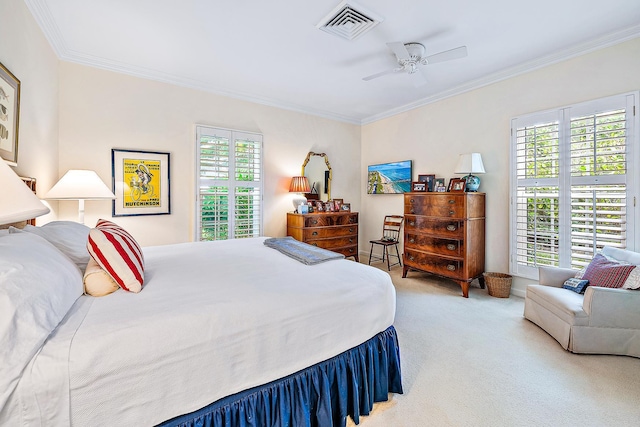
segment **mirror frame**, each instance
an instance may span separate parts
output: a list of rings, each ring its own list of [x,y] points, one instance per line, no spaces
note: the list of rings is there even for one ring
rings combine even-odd
[[[325,162],[329,173],[327,187],[327,200],[331,200],[331,189],[332,173],[332,169],[328,159],[328,157],[325,153],[321,153],[309,152],[306,157],[302,165],[301,170],[301,176],[305,176],[305,167],[309,162],[312,156],[324,157]]]

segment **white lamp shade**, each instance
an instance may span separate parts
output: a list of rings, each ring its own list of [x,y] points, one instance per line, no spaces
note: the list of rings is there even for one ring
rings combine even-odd
[[[50,211],[7,164],[2,160],[0,160],[0,224],[5,224],[27,220],[46,214]]]
[[[469,153],[467,154],[461,154],[455,169],[455,173],[462,174],[480,174],[485,173],[485,170],[480,153]]]
[[[45,199],[77,200],[115,199],[115,195],[104,183],[94,171],[90,170],[69,170],[54,186],[45,196]]]

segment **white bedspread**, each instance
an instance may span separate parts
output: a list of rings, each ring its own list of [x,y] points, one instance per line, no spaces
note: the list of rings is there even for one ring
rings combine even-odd
[[[338,260],[307,266],[263,245],[263,238],[219,242],[191,243],[145,248],[145,287],[139,295],[120,291],[102,298],[81,297],[66,320],[61,325],[26,371],[19,385],[24,424],[93,426],[102,425],[135,425],[157,423],[200,408],[222,397],[277,379],[334,356],[365,341],[393,324],[395,311],[395,292],[388,273],[348,260]],[[65,405],[70,405],[70,419],[66,419]]]

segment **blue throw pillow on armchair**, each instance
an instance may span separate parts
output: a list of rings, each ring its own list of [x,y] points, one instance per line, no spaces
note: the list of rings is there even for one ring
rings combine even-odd
[[[570,278],[564,282],[563,286],[562,286],[564,289],[568,289],[577,293],[581,294],[585,292],[587,285],[588,287],[589,281],[587,280],[583,280],[575,278]]]

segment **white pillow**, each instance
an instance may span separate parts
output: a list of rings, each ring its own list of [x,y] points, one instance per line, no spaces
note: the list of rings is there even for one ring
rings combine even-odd
[[[95,297],[99,297],[107,295],[119,289],[119,286],[106,271],[102,269],[92,257],[88,262],[84,275],[83,280],[85,293]]]
[[[44,238],[51,243],[76,264],[82,273],[85,271],[90,255],[86,247],[90,228],[82,224],[71,221],[54,221],[41,226],[36,226],[26,225],[21,231],[36,234]],[[10,233],[20,232],[20,230],[10,227]]]
[[[74,303],[83,292],[82,277],[76,265],[67,257],[46,240],[32,233],[16,233],[0,238],[0,344],[0,408],[4,407],[8,398],[15,388],[23,370],[40,348],[50,334],[65,316]]]

